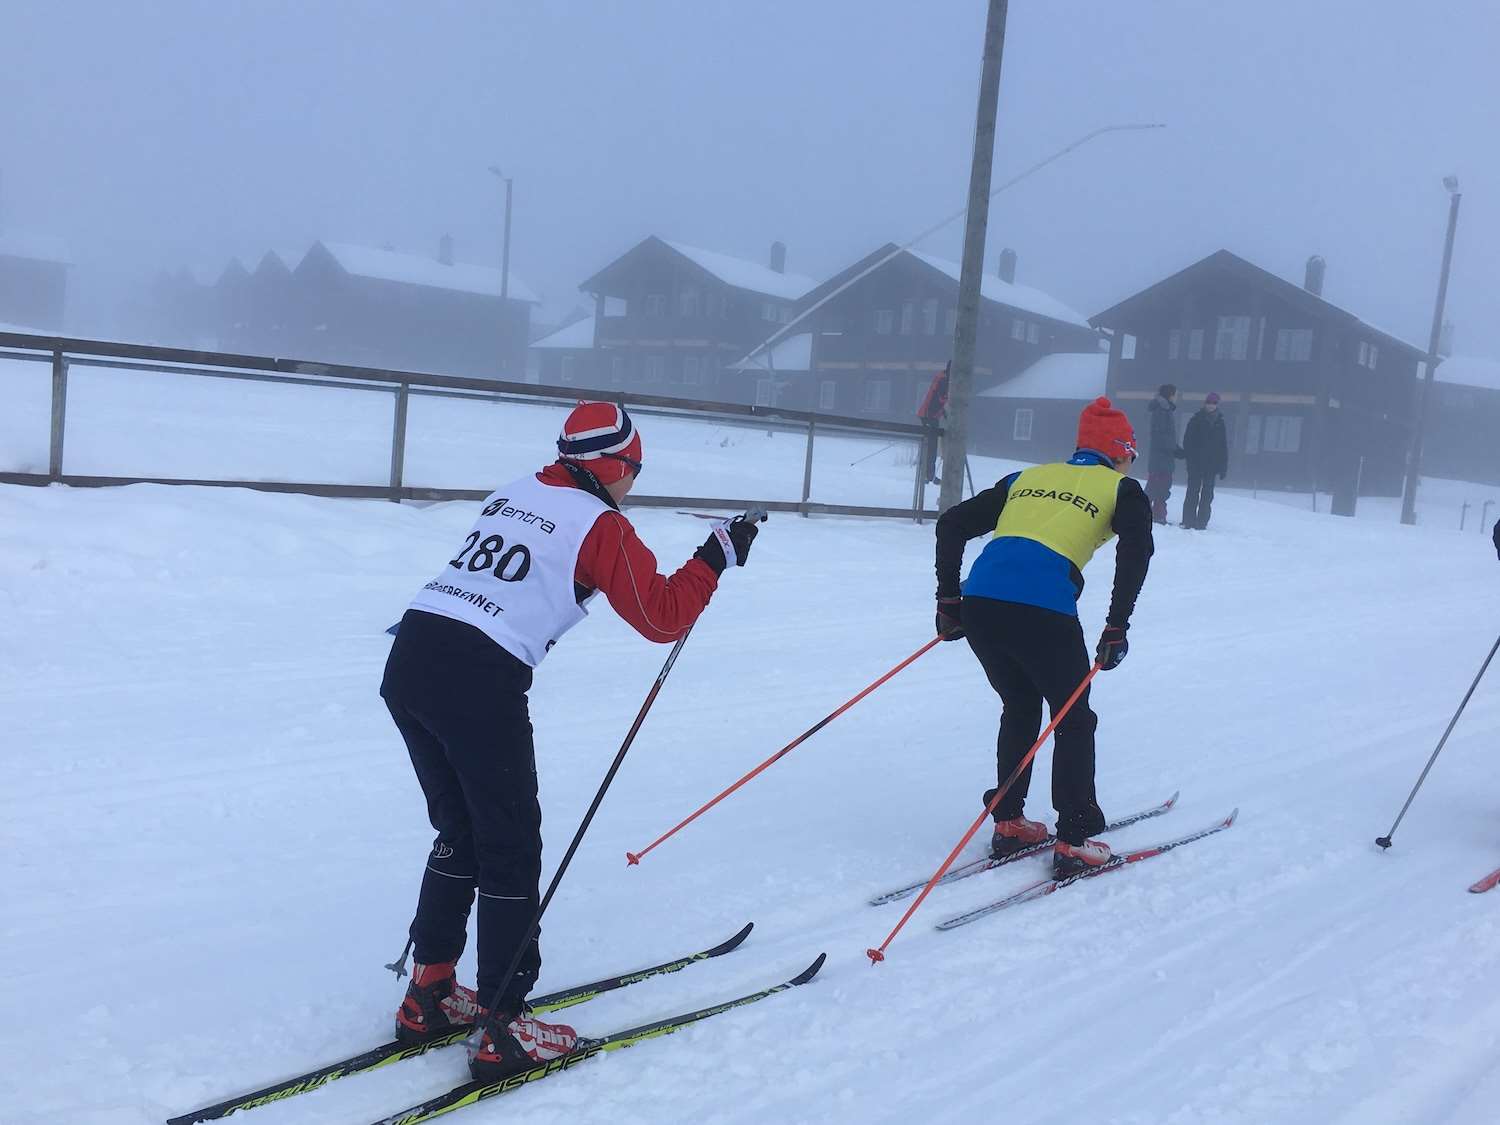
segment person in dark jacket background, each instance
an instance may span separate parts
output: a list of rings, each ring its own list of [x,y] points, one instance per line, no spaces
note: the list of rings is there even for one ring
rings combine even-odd
[[[1181,526],[1190,529],[1206,530],[1211,514],[1216,480],[1223,481],[1227,472],[1228,443],[1225,421],[1219,410],[1220,396],[1215,392],[1209,392],[1202,408],[1193,415],[1186,426],[1182,442],[1187,467],[1187,490]]]
[[[1497,556],[1500,556],[1500,520],[1497,521],[1492,534],[1493,541],[1497,551]]]
[[[947,409],[949,378],[949,365],[945,364],[945,368],[935,374],[916,412],[924,431],[922,440],[923,480],[936,484],[941,482],[936,476],[936,463],[938,452],[941,423]]]
[[[1149,439],[1146,494],[1150,500],[1153,523],[1167,524],[1167,501],[1170,495],[1176,460],[1184,458],[1184,450],[1178,442],[1174,416],[1177,388],[1171,384],[1163,384],[1149,406]]]

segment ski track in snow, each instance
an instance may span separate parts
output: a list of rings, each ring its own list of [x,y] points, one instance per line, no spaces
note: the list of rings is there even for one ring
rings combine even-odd
[[[1500,626],[1500,583],[1489,548],[1473,534],[1354,521],[1224,495],[1207,535],[1163,527],[1124,666],[1098,680],[1100,802],[1116,813],[1184,792],[1177,810],[1114,835],[1120,847],[1176,836],[1241,807],[1232,831],[944,935],[932,924],[1035,879],[1042,861],[1024,862],[935,892],[875,969],[865,959],[907,905],[865,906],[868,895],[934,869],[972,818],[991,779],[997,705],[966,645],[942,645],[633,869],[623,859],[918,647],[931,631],[932,529],[894,521],[772,518],[745,572],[728,575],[660,697],[545,922],[543,989],[653,962],[758,925],[739,952],[562,1015],[593,1034],[760,987],[830,953],[816,983],[464,1112],[463,1120],[550,1122],[970,1121],[998,1113],[1036,1124],[1130,1125],[1490,1123],[1500,1102],[1500,896],[1465,894],[1467,883],[1500,863],[1500,686],[1483,683],[1387,855],[1375,849]],[[0,711],[5,717],[0,936],[8,955],[0,1119],[22,1123],[141,1125],[381,1041],[402,990],[379,966],[399,952],[431,833],[402,746],[376,694],[391,623],[471,522],[473,504],[418,507],[139,485],[116,490],[0,489]],[[548,861],[557,860],[668,650],[638,640],[602,606],[547,659],[533,693]],[[463,1074],[453,1048],[252,1112],[259,1125],[368,1120],[439,1091]],[[703,539],[702,521],[638,510],[632,516],[668,571]],[[1100,627],[1112,573],[1108,550],[1095,563],[1081,609],[1090,636]],[[1045,749],[1028,810],[1050,818]]]

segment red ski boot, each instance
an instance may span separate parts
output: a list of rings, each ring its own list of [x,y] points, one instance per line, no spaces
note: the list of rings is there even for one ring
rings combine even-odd
[[[545,1023],[524,1012],[501,1025],[499,1016],[493,1022],[500,1025],[499,1030],[486,1029],[479,1048],[469,1059],[471,1078],[480,1082],[494,1082],[568,1054],[577,1048],[579,1038],[575,1030],[569,1025]]]
[[[1112,856],[1111,850],[1106,843],[1096,840],[1087,840],[1081,845],[1071,845],[1058,840],[1054,846],[1053,869],[1053,879],[1063,879],[1083,871],[1100,867],[1108,863]]]
[[[991,854],[993,858],[1002,859],[1018,851],[1044,842],[1050,835],[1048,828],[1043,824],[1020,815],[1010,819],[996,822],[991,844]]]
[[[410,985],[396,1016],[396,1038],[403,1042],[415,1042],[426,1038],[434,1033],[474,1024],[480,1011],[474,991],[457,983],[454,975],[455,961],[431,965],[415,964]]]

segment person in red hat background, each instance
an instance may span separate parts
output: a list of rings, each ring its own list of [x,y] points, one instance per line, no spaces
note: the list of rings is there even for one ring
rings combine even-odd
[[[950,372],[950,364],[945,364],[944,369],[935,373],[917,409],[917,415],[923,430],[921,455],[922,459],[924,482],[937,484],[942,482],[936,476],[936,463],[939,447],[939,432],[947,409]]]
[[[541,964],[538,941],[533,939],[512,981],[501,980],[539,905],[541,818],[527,696],[535,669],[562,635],[583,620],[596,593],[603,592],[614,611],[651,642],[675,642],[696,622],[726,570],[745,563],[757,526],[742,519],[719,526],[674,574],[665,578],[619,506],[642,473],[642,440],[622,405],[582,401],[568,416],[557,441],[558,461],[495,491],[439,574],[419,591],[399,624],[380,692],[408,750],[437,837],[428,855],[409,936],[417,966],[396,1018],[397,1038],[414,1041],[458,1023],[474,1022],[494,997],[494,1016],[470,1064],[474,1079],[490,1081],[565,1054],[577,1043],[573,1028],[533,1019],[523,1007]],[[456,984],[454,968],[466,944],[467,919],[477,894],[478,992]]]
[[[1182,517],[1181,526],[1188,529],[1205,530],[1211,517],[1216,481],[1222,481],[1227,473],[1228,451],[1227,431],[1223,415],[1219,411],[1220,397],[1217,392],[1211,392],[1206,396],[1204,405],[1190,418],[1185,430],[1182,444],[1185,455],[1188,482]]]
[[[948,641],[965,637],[1003,703],[997,746],[997,775],[1002,785],[1041,733],[1043,700],[1055,713],[1081,684],[1091,665],[1076,605],[1084,585],[1082,571],[1099,548],[1118,535],[1113,593],[1105,625],[1094,652],[1102,671],[1116,668],[1128,652],[1126,632],[1153,553],[1151,503],[1138,482],[1125,475],[1137,456],[1134,433],[1126,416],[1101,396],[1081,412],[1076,451],[1066,462],[1038,466],[1015,473],[942,514],[936,526],[937,633]],[[1088,838],[1106,825],[1095,794],[1095,736],[1097,721],[1086,689],[1055,731],[1051,798],[1058,815],[1053,865],[1058,876],[1109,860],[1108,845]],[[994,810],[993,854],[998,857],[1048,839],[1046,826],[1023,816],[1032,771],[1029,765]],[[987,534],[992,535],[961,586],[960,573],[966,541]],[[986,806],[997,792],[994,787],[983,795]]]

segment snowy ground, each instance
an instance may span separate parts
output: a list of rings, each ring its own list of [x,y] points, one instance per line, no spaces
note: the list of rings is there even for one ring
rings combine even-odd
[[[1483,684],[1388,855],[1374,849],[1500,626],[1500,571],[1476,533],[1327,516],[1229,494],[1204,535],[1165,527],[1123,668],[1100,679],[1099,789],[1106,813],[1125,812],[1183,790],[1179,810],[1116,835],[1117,844],[1143,843],[1243,810],[1231,833],[946,935],[931,924],[1034,878],[1025,864],[936,893],[875,969],[862,953],[885,935],[901,908],[864,906],[868,894],[932,870],[975,814],[992,774],[996,704],[965,645],[943,645],[640,865],[627,870],[624,857],[922,644],[931,632],[931,529],[902,522],[775,518],[694,633],[552,909],[545,928],[543,989],[647,963],[758,924],[735,955],[573,1010],[576,1024],[595,1033],[752,988],[830,953],[815,984],[462,1113],[473,1122],[1018,1122],[1114,1125],[1494,1123],[1500,1099],[1500,897],[1463,891],[1500,860],[1500,680]],[[108,490],[0,488],[1,943],[8,954],[0,1048],[0,1119],[31,1125],[142,1125],[376,1042],[386,1035],[401,990],[379,966],[399,952],[431,833],[401,745],[376,695],[389,624],[460,539],[473,505],[411,506],[143,486]],[[556,861],[666,653],[632,635],[603,608],[548,657],[533,694],[549,858]],[[445,1088],[462,1073],[462,1054],[449,1050],[252,1112],[259,1125],[366,1121]],[[636,521],[665,564],[676,565],[703,537],[700,520],[647,511]],[[1108,554],[1097,562],[1081,609],[1090,634],[1100,626],[1110,580]],[[1050,816],[1044,780],[1028,811]]]

